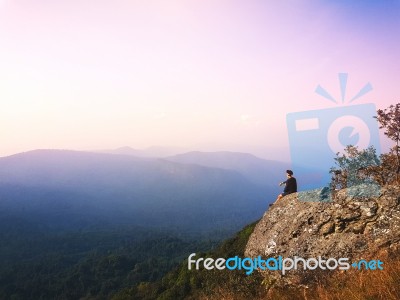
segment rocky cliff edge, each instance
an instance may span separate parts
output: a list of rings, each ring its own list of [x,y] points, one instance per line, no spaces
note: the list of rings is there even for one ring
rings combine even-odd
[[[397,251],[400,246],[400,186],[390,186],[373,190],[376,186],[360,185],[350,191],[346,189],[339,191],[333,201],[327,202],[300,201],[297,194],[292,194],[283,198],[266,211],[262,218],[256,226],[248,241],[245,252],[245,257],[256,257],[260,255],[264,258],[273,257],[292,257],[296,256],[305,258],[320,257],[326,258],[330,257],[335,258],[345,257],[351,260],[371,258],[383,249],[389,251]],[[312,201],[313,195],[309,194]]]

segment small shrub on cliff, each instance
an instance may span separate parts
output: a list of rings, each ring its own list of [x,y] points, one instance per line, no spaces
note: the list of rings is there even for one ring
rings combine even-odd
[[[380,166],[380,161],[376,153],[376,149],[372,146],[366,149],[360,150],[356,146],[348,145],[345,149],[343,154],[337,153],[335,160],[336,167],[331,168],[330,172],[332,176],[331,186],[332,190],[337,190],[363,183],[371,183],[375,181],[375,179],[372,173],[372,169]]]

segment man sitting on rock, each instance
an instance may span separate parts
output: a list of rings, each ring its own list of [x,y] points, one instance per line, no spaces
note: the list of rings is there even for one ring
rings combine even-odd
[[[293,177],[293,171],[291,170],[286,170],[286,174],[288,179],[285,181],[280,183],[279,185],[281,186],[285,183],[285,187],[283,193],[279,194],[275,202],[276,203],[283,197],[289,194],[297,192],[297,183],[296,178]],[[270,206],[272,205],[271,203]]]

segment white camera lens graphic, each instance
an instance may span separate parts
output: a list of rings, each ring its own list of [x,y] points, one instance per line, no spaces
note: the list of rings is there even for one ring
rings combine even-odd
[[[328,143],[331,149],[335,153],[342,152],[347,145],[351,144],[361,149],[364,149],[368,147],[370,143],[370,133],[369,128],[365,122],[361,119],[355,116],[348,115],[340,117],[333,122],[330,127],[328,131]]]

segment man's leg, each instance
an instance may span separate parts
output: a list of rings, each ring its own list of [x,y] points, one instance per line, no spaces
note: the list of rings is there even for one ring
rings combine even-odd
[[[282,194],[279,194],[275,202],[268,205],[271,206],[279,201],[283,196]]]

